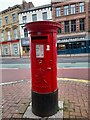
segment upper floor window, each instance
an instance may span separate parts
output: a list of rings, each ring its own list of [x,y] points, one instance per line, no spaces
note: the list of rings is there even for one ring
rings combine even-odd
[[[58,30],[58,34],[62,33],[62,29],[60,27]],[[60,22],[59,22],[60,24],[62,23]]]
[[[0,26],[2,26],[2,20],[0,18]]]
[[[4,31],[2,31],[1,34],[1,40],[4,41]]]
[[[65,21],[64,24],[64,26],[65,32],[69,32],[69,21]]]
[[[79,3],[79,11],[80,13],[84,12],[84,5],[85,7],[84,3]]]
[[[56,17],[59,17],[61,15],[60,11],[60,7],[56,7]]]
[[[28,37],[28,32],[26,28],[24,30],[24,37]]]
[[[76,11],[75,4],[71,5],[70,4],[70,8],[71,14],[75,14]]]
[[[76,30],[76,20],[71,20],[71,32],[75,32]]]
[[[6,24],[8,24],[8,16],[6,16],[5,19]]]
[[[64,6],[64,15],[68,15],[69,14],[68,10],[68,6]]]
[[[14,39],[17,39],[18,38],[17,29],[16,28],[12,31],[14,31]]]
[[[44,12],[43,14],[42,12],[43,20],[47,20],[47,12]]]
[[[79,20],[80,24],[80,31],[84,31],[85,29],[85,19],[84,18]]]
[[[12,14],[12,21],[15,22],[16,20],[16,14]]]
[[[32,17],[32,21],[37,21],[37,14],[33,14]]]
[[[8,41],[11,40],[10,33],[10,31],[7,31],[7,37]]]
[[[22,19],[23,23],[26,23],[27,21],[27,16],[23,16]]]

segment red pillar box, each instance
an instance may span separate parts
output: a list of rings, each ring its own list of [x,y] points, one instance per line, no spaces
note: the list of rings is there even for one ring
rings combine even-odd
[[[57,29],[60,28],[60,24],[55,22],[47,21],[36,21],[38,22],[33,22],[26,24],[26,28],[30,31],[31,37],[31,63],[32,81],[32,112],[37,115],[43,117],[52,115],[56,113],[58,108],[58,96],[57,79],[57,60],[56,41]]]

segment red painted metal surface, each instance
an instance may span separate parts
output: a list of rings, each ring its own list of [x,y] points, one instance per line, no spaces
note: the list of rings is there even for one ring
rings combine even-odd
[[[10,43],[15,43],[20,41],[20,39],[15,39],[17,40],[8,41],[4,41],[0,43],[0,44],[4,44],[2,45]]]
[[[34,92],[41,93],[47,93],[54,92],[57,88],[57,67],[56,62],[57,64],[56,58],[57,54],[56,49],[56,39],[57,29],[60,28],[60,24],[54,22],[46,21],[37,21],[39,22],[34,22],[26,24],[27,29],[30,31],[31,35],[31,65],[32,81],[32,89]]]

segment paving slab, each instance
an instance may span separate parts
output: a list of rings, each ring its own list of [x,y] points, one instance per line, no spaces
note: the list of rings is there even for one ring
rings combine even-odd
[[[44,120],[45,119],[49,120],[49,118],[51,119],[52,118],[56,118],[54,119],[58,118],[63,119],[63,101],[58,101],[59,111],[58,109],[57,113],[49,117],[43,117],[36,116],[36,115],[32,113],[32,104],[31,102],[27,109],[24,115],[23,114],[23,118],[28,118],[35,119],[39,119]]]

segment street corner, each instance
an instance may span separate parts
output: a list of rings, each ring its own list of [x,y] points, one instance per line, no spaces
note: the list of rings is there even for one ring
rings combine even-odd
[[[79,118],[83,119],[86,118],[88,120],[89,113],[88,108],[89,106],[88,105],[89,101],[88,96],[89,91],[88,90],[88,83],[82,82],[82,83],[78,81],[74,81],[68,80],[66,81],[62,79],[63,80],[58,81],[58,87],[59,91],[58,91],[59,93],[58,98],[64,102],[63,106],[64,106],[63,108],[64,118],[68,118],[68,119],[72,118],[76,118],[81,119]]]

